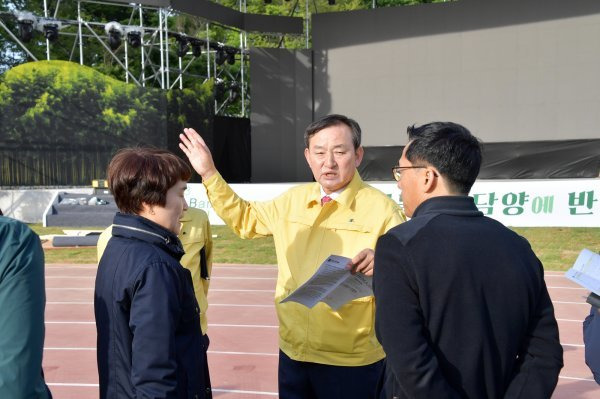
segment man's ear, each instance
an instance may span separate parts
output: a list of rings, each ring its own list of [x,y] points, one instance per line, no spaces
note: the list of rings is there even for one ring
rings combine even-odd
[[[439,174],[431,168],[427,167],[423,173],[422,180],[422,185],[424,193],[431,193],[436,190],[437,186],[441,183],[439,180]]]
[[[305,158],[309,166],[310,166],[309,155],[309,149],[307,148],[305,148],[304,153]]]
[[[355,165],[358,169],[358,167],[361,163],[364,155],[364,150],[362,146],[359,146],[355,153],[356,153],[356,160]]]

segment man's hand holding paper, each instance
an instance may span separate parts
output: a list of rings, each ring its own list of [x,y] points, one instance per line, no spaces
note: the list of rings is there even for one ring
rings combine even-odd
[[[292,301],[300,303],[310,308],[314,307],[319,302],[323,302],[329,305],[332,309],[336,310],[341,306],[354,299],[372,295],[371,280],[371,276],[366,276],[361,273],[351,272],[350,265],[356,265],[352,259],[336,255],[330,255],[320,266],[315,274],[307,281],[286,298],[281,301],[281,303]],[[358,266],[367,267],[369,261],[365,262],[361,262]],[[367,256],[361,256],[363,260],[368,258],[368,253]],[[372,272],[372,257],[371,259],[371,274]]]
[[[348,266],[348,267],[352,274],[361,273],[367,276],[373,276],[374,258],[374,250],[369,248],[365,248],[356,255],[351,261]]]

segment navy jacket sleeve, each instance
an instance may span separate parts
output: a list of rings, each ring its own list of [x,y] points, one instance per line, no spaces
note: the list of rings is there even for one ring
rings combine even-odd
[[[550,397],[557,383],[560,370],[563,366],[563,350],[560,344],[558,327],[555,319],[553,306],[544,282],[542,281],[537,309],[529,325],[529,330],[520,352],[516,373],[508,387],[505,398],[517,398]]]
[[[583,333],[585,348],[585,361],[592,372],[597,383],[600,384],[600,311],[598,308],[591,306],[590,313],[586,318],[583,324]]]
[[[129,326],[133,333],[132,348],[132,381],[136,389],[138,398],[166,398],[177,397],[177,380],[176,373],[177,363],[175,357],[175,332],[181,311],[180,298],[178,291],[180,283],[176,273],[171,267],[162,263],[154,263],[143,269],[137,279],[132,298]]]
[[[373,287],[376,300],[376,326],[377,336],[386,351],[386,369],[392,372],[401,389],[411,397],[418,398],[459,398],[459,394],[449,385],[439,368],[437,359],[426,337],[426,329],[418,298],[418,294],[414,278],[406,266],[410,262],[410,258],[399,241],[389,233],[379,238],[376,248]],[[387,391],[388,395],[394,394]]]

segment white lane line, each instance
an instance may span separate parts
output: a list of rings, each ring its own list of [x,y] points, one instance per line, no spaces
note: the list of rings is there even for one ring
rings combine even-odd
[[[212,354],[227,355],[239,355],[244,356],[248,355],[255,356],[278,356],[278,353],[270,353],[252,352],[230,351],[216,351],[210,350],[206,353]],[[96,347],[44,347],[43,349],[47,351],[96,351]]]
[[[230,324],[213,324],[209,323],[207,327],[230,327],[251,328],[277,328],[280,326],[274,325],[250,325]]]
[[[245,328],[278,328],[278,325],[256,325],[234,324],[213,324],[209,323],[208,326],[211,327],[222,327]],[[84,325],[95,324],[95,321],[45,321],[45,324],[69,324]]]
[[[228,276],[212,276],[210,280],[271,280],[276,281],[278,277],[260,277]],[[94,279],[97,277],[95,276],[49,276],[48,275],[44,278],[49,279]]]
[[[211,292],[265,292],[274,293],[275,291],[276,290],[271,290],[251,289],[216,289],[212,288],[208,291]]]
[[[251,307],[270,308],[274,308],[274,304],[265,304],[261,305],[257,304],[221,304],[209,303],[209,308],[212,307]]]
[[[585,347],[585,345],[583,344],[575,344],[561,343],[562,346],[573,347]]]
[[[262,289],[223,289],[211,288],[209,292],[268,292],[273,293],[276,291],[273,289],[268,289],[270,290]],[[46,290],[83,290],[94,290],[94,287],[85,288],[77,287],[46,287]]]
[[[44,277],[47,279],[93,279],[91,278],[95,279],[96,276],[48,276],[48,275]]]
[[[563,304],[570,304],[585,305],[589,306],[589,304],[585,302],[566,301],[565,301],[552,301],[552,303]]]
[[[249,269],[268,270],[278,270],[277,265],[264,265],[250,264],[246,265],[232,264],[213,264],[213,268],[232,269],[236,269],[245,270]]]
[[[99,384],[87,383],[59,383],[57,382],[53,383],[45,381],[48,386],[54,386],[73,387],[99,387]]]
[[[279,396],[277,392],[258,391],[238,390],[222,389],[216,388],[212,388],[212,392],[233,393],[253,395]],[[99,384],[87,383],[68,383],[50,382],[46,382],[47,386],[76,387],[99,387]]]
[[[279,356],[279,354],[277,353],[266,353],[246,352],[225,351],[214,351],[210,350],[206,352],[209,354],[214,354],[235,355],[240,355],[245,356],[243,355],[263,356]]]
[[[217,276],[213,276],[212,275],[211,280],[277,280],[277,277],[232,277],[222,276],[224,277]]]
[[[45,350],[60,351],[96,351],[96,347],[44,347],[43,349]]]
[[[588,381],[596,383],[597,382],[593,379],[589,378],[569,377],[570,376],[559,376],[559,378],[564,379],[575,380],[584,381]]]
[[[557,319],[557,321],[570,322],[575,322],[582,323],[583,321],[583,319],[579,320],[575,319]]]
[[[272,304],[228,304],[214,303],[210,303],[208,307],[249,307],[268,308],[272,308],[275,306]],[[93,305],[93,301],[48,301],[45,305]]]
[[[274,396],[278,396],[277,392],[256,391],[238,390],[222,389],[216,388],[212,388],[212,392],[232,393],[246,394],[251,395],[259,395]]]
[[[278,267],[275,265],[243,265],[239,266],[237,265],[213,264],[213,269],[249,270],[253,269],[258,270],[278,270]],[[97,269],[97,265],[93,264],[76,264],[72,265],[50,264],[46,264],[46,268],[55,269]]]
[[[552,289],[562,289],[579,290],[585,290],[590,291],[585,288],[581,287],[574,287],[556,286],[547,286],[547,288]]]

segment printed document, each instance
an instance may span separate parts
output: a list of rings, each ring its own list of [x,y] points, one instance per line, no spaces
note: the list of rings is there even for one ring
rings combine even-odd
[[[323,302],[329,305],[332,309],[336,310],[347,302],[357,298],[373,295],[372,288],[372,278],[359,273],[351,274],[346,267],[352,259],[336,255],[330,255],[320,266],[316,273],[307,281],[286,298],[281,301],[281,303],[292,301],[300,303],[310,308],[314,307],[319,302]]]
[[[588,289],[598,295],[600,295],[600,255],[584,248],[579,255],[572,268],[566,272],[565,277]]]

